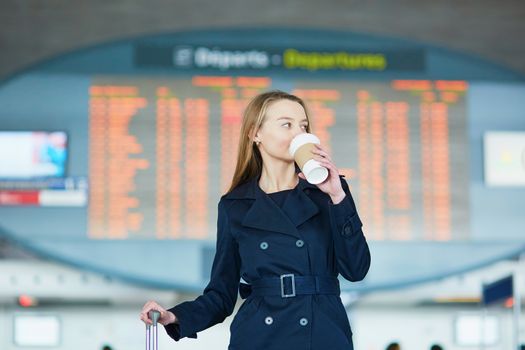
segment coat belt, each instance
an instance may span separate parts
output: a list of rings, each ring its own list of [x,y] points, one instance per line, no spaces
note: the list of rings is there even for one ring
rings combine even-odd
[[[283,298],[294,297],[298,295],[327,294],[333,294],[340,295],[340,289],[338,277],[326,276],[308,276],[289,274],[284,274],[278,277],[271,277],[259,279],[254,281],[250,284],[241,283],[239,287],[240,294],[243,299],[249,296],[280,296]]]

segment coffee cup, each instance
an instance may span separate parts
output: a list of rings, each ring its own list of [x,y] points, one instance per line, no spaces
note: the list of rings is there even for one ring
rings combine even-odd
[[[302,133],[293,138],[289,147],[289,152],[305,176],[307,181],[312,184],[318,184],[323,182],[328,176],[328,169],[320,164],[317,160],[314,159],[314,154],[312,151],[316,148],[314,144],[320,144],[319,138],[313,134],[309,133]]]

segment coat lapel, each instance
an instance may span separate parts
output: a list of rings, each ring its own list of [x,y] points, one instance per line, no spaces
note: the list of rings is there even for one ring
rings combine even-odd
[[[283,211],[296,227],[300,225],[308,220],[312,217],[319,213],[319,208],[310,198],[304,191],[304,186],[299,186],[288,195],[283,205],[282,211]],[[277,207],[274,201],[271,202]],[[316,188],[314,184],[312,186]]]
[[[230,199],[256,199],[253,203],[242,220],[242,225],[249,227],[268,231],[272,231],[299,237],[299,232],[297,227],[318,213],[320,208],[303,192],[308,188],[313,188],[317,189],[317,187],[300,178],[299,183],[287,197],[281,209],[258,185],[258,178],[255,177],[246,183],[240,186],[235,190],[230,192],[226,197]]]

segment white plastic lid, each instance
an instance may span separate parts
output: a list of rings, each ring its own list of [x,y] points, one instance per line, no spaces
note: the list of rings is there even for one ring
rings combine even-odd
[[[303,134],[298,134],[291,142],[289,148],[289,152],[291,156],[293,156],[296,150],[301,146],[306,143],[311,143],[320,144],[320,140],[316,135],[309,133],[301,133]]]

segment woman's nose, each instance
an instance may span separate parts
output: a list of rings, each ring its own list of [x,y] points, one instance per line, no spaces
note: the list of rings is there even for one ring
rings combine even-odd
[[[293,136],[294,137],[300,134],[305,133],[307,132],[300,127],[298,127],[294,129]]]

